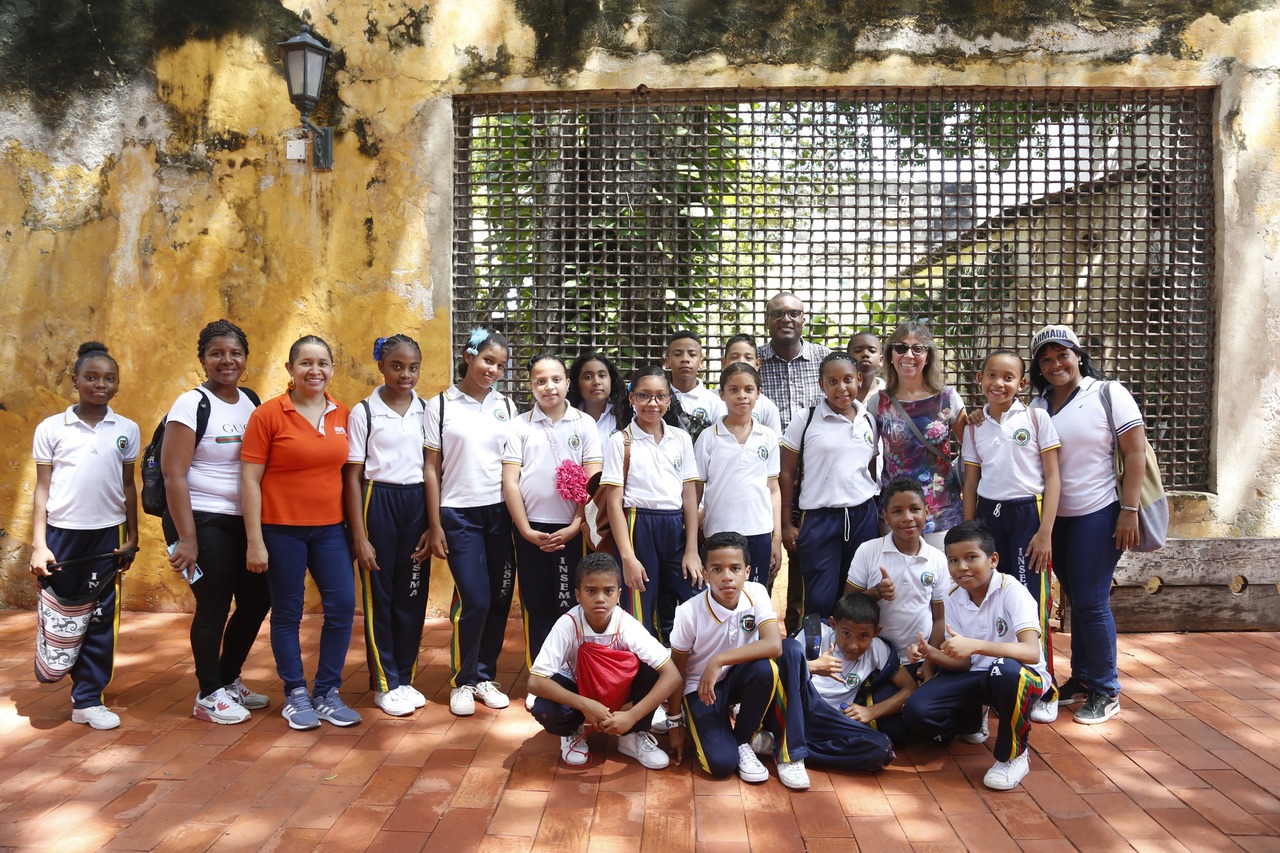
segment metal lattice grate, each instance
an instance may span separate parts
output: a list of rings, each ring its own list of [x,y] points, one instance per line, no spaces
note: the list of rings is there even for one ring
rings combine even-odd
[[[984,353],[1001,345],[1024,351],[1033,330],[1048,321],[1072,324],[1104,370],[1127,383],[1141,403],[1170,488],[1207,488],[1212,361],[1213,177],[1210,89],[925,89],[920,88],[525,93],[458,97],[455,101],[454,336],[460,347],[470,325],[491,324],[512,338],[514,364],[543,349],[571,356],[588,347],[616,354],[624,370],[661,361],[668,333],[690,327],[704,335],[706,377],[714,386],[723,340],[741,330],[763,339],[764,304],[773,293],[793,290],[808,306],[807,338],[839,348],[861,327],[887,334],[900,319],[928,317],[943,349],[947,373],[971,406],[982,399],[972,378]]]

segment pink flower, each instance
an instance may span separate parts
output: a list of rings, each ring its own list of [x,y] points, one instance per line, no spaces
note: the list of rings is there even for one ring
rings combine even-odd
[[[589,497],[586,488],[588,478],[584,469],[580,464],[571,460],[565,460],[556,468],[556,489],[561,498],[571,501],[578,505],[585,505]]]

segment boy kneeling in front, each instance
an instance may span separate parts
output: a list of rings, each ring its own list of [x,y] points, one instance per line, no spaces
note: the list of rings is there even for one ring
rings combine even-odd
[[[678,606],[670,639],[674,664],[683,677],[683,686],[673,692],[667,704],[670,743],[679,762],[683,757],[686,741],[685,720],[702,768],[712,776],[723,777],[735,771],[747,782],[765,782],[770,775],[749,745],[772,703],[780,681],[776,659],[782,651],[782,635],[765,586],[746,580],[750,572],[747,555],[748,542],[740,533],[724,531],[708,537],[704,545],[703,576],[707,588]],[[802,760],[779,766],[780,776],[789,787],[809,787]]]
[[[946,533],[945,543],[949,572],[955,584],[944,598],[946,637],[939,648],[932,647],[921,634],[908,651],[911,661],[930,660],[939,671],[908,698],[902,714],[910,728],[919,734],[945,740],[958,734],[970,742],[982,742],[986,734],[986,706],[992,707],[999,719],[994,765],[984,777],[984,785],[995,790],[1010,790],[1018,786],[1029,770],[1028,738],[1031,728],[1030,711],[1050,681],[1041,649],[1038,608],[1030,593],[1013,576],[995,571],[999,559],[992,537],[980,520],[963,522]]]
[[[567,765],[582,766],[590,759],[584,731],[587,724],[604,733],[619,735],[619,751],[650,769],[664,769],[670,761],[649,731],[654,710],[679,686],[681,678],[668,650],[629,614],[617,606],[621,590],[621,571],[614,557],[604,553],[592,553],[581,560],[575,570],[575,597],[579,604],[557,619],[531,668],[528,689],[536,698],[531,713],[547,732],[561,736],[561,758]]]

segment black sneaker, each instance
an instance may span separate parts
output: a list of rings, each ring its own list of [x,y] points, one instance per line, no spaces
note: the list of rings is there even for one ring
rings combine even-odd
[[[1087,685],[1073,676],[1058,687],[1058,701],[1060,705],[1067,706],[1084,701],[1090,692]]]
[[[1118,713],[1120,706],[1118,696],[1112,696],[1096,692],[1090,692],[1082,708],[1074,714],[1074,722],[1086,725],[1090,725],[1102,723],[1110,719]]]

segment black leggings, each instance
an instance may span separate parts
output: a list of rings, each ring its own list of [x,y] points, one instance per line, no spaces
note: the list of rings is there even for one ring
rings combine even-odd
[[[192,513],[196,526],[198,549],[197,562],[204,576],[190,586],[197,600],[190,630],[190,639],[201,696],[231,684],[238,677],[270,607],[270,597],[265,573],[255,574],[246,570],[247,541],[242,516],[197,511]],[[231,614],[232,599],[237,607]]]

